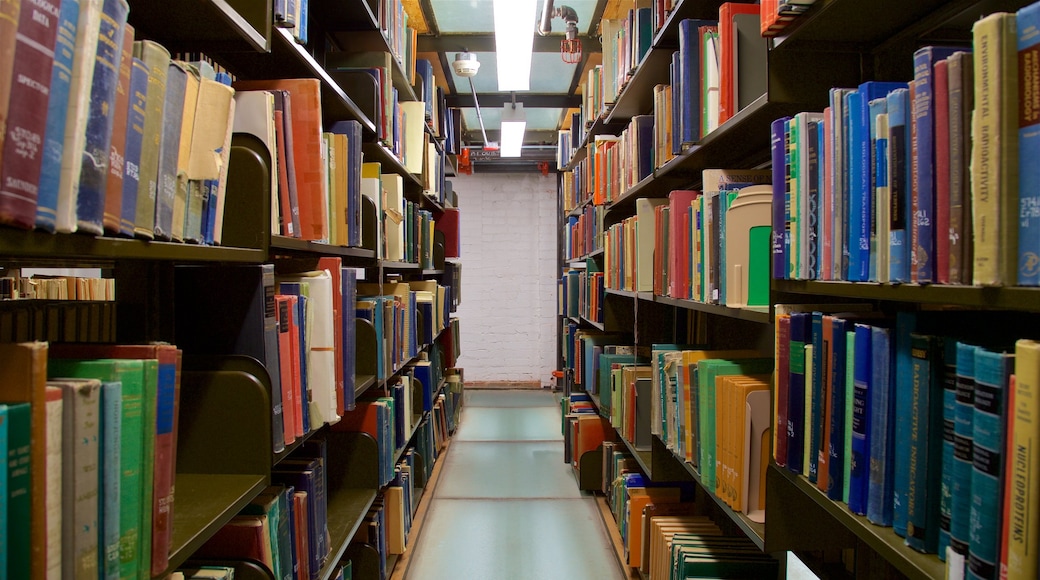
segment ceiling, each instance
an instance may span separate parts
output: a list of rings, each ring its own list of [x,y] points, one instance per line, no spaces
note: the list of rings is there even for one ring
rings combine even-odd
[[[578,14],[579,39],[582,46],[582,57],[577,64],[567,64],[560,56],[560,46],[565,26],[561,19],[552,19],[552,33],[544,37],[535,32],[530,90],[512,94],[498,92],[495,46],[493,0],[404,0],[409,25],[418,31],[417,58],[425,58],[433,63],[438,82],[447,96],[448,106],[460,107],[463,117],[463,141],[478,150],[485,143],[472,97],[475,91],[488,141],[497,142],[502,106],[513,98],[524,106],[527,124],[522,161],[555,160],[556,131],[569,126],[571,112],[577,111],[581,104],[580,85],[588,70],[601,62],[600,45],[596,29],[605,12],[617,11],[622,0],[555,0],[554,7],[569,6]],[[455,74],[451,64],[457,52],[474,52],[480,64],[479,72],[471,80]],[[531,14],[530,26],[536,30],[545,0],[537,0],[537,10]]]

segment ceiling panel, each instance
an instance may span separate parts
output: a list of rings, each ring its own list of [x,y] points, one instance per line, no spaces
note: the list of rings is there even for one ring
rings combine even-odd
[[[557,130],[562,113],[562,109],[556,108],[525,108],[524,112],[527,123],[526,129],[531,131],[538,130]],[[501,124],[502,108],[498,107],[485,108],[481,107],[481,113],[485,129],[489,131],[499,129]],[[475,108],[463,108],[463,121],[467,130],[479,131],[480,127]],[[522,97],[518,95],[517,101],[522,102]]]
[[[493,0],[430,0],[440,34],[494,32],[493,6]],[[578,16],[578,26],[580,34],[589,34],[591,21],[598,0],[563,0],[554,2],[554,7],[568,6],[574,9]],[[551,26],[554,33],[562,33],[566,28],[562,19],[552,19]],[[545,0],[538,0],[537,10],[533,16],[531,26],[536,28]]]

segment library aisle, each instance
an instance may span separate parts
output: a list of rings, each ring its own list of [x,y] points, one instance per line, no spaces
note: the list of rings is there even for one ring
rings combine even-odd
[[[467,388],[460,426],[450,446],[441,475],[405,573],[406,580],[511,579],[570,580],[589,579],[604,580],[624,578],[593,495],[582,495],[563,457],[559,406],[551,391],[485,390]]]

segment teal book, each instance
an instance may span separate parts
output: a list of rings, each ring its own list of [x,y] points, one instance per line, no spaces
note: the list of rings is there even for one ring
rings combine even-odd
[[[952,481],[952,500],[950,512],[950,546],[957,554],[967,557],[969,550],[971,498],[972,494],[974,402],[975,382],[975,352],[978,347],[958,341],[956,347],[956,408],[954,430],[954,451]]]
[[[832,336],[829,371],[832,376],[829,443],[827,464],[828,474],[828,484],[826,492],[829,498],[836,501],[843,501],[844,475],[846,459],[845,449],[843,443],[846,429],[845,410],[849,400],[846,396],[846,345],[847,320],[833,316],[831,320],[825,319],[824,324],[832,323]]]
[[[942,454],[940,491],[938,557],[945,562],[947,548],[950,544],[951,532],[951,517],[953,506],[953,479],[957,401],[957,377],[956,368],[957,342],[951,338],[947,338],[944,342],[942,385]]]
[[[0,458],[5,458],[0,464],[0,525],[6,527],[3,531],[6,539],[9,532],[7,528],[8,524],[8,465],[6,460],[9,451],[8,438],[8,405],[0,403]],[[0,542],[0,576],[5,578],[9,577],[8,564],[8,541]]]
[[[1012,369],[1013,355],[980,348],[975,352],[975,386],[973,432],[973,463],[968,566],[968,577],[975,579],[996,579],[998,574],[1002,524],[1005,436],[1007,412],[1008,382]]]
[[[887,328],[874,326],[871,329],[871,340],[872,374],[870,396],[871,411],[869,472],[868,476],[867,517],[872,523],[883,526],[892,526],[893,502],[895,439],[894,391],[891,331]]]
[[[4,500],[7,512],[6,527],[6,561],[5,572],[8,578],[28,577],[31,548],[30,532],[32,488],[31,483],[30,455],[31,425],[30,405],[27,403],[9,404],[7,406],[7,448],[5,469],[7,473],[4,481],[6,486]]]
[[[104,0],[89,99],[84,149],[82,154],[79,187],[76,203],[77,229],[97,236],[102,234],[110,149],[114,120],[115,103],[123,41],[129,9],[127,0]]]
[[[100,413],[99,496],[99,577],[106,580],[117,580],[120,576],[120,509],[121,465],[120,461],[121,442],[122,386],[120,382],[103,382],[101,386],[100,399]]]
[[[910,416],[912,401],[912,378],[911,335],[917,323],[917,315],[912,312],[902,311],[897,313],[895,325],[895,389],[896,395],[894,412],[896,416],[895,439],[902,442],[910,440]],[[910,457],[908,445],[901,445],[896,448],[894,460],[893,515],[892,525],[895,533],[901,537],[905,537],[907,528],[907,495],[909,487]]]
[[[944,342],[939,336],[911,333],[911,402],[910,413],[906,419],[910,423],[909,454],[909,485],[906,498],[907,514],[906,544],[912,549],[926,553],[937,553],[939,529],[939,511],[942,458],[942,419],[943,387],[942,383]]]
[[[47,121],[43,146],[43,153],[36,211],[36,227],[51,232],[55,232],[56,224],[60,170],[64,149],[64,139],[76,38],[80,11],[79,0],[63,0],[60,7],[58,32],[54,49],[54,60],[51,73],[51,82],[48,102]]]

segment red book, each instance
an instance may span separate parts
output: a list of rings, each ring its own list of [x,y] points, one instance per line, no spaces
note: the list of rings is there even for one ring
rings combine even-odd
[[[790,343],[790,318],[787,314],[777,317],[776,326],[776,355],[775,406],[773,432],[775,437],[774,448],[774,458],[778,466],[784,467],[787,463],[788,435],[787,436],[789,383]]]
[[[220,529],[194,553],[194,557],[202,559],[250,559],[261,563],[266,566],[269,570],[274,568],[267,520],[266,516],[256,515],[239,515],[234,517]]]
[[[21,4],[11,79],[19,79],[10,86],[6,126],[0,124],[5,133],[0,154],[0,222],[27,229],[34,227],[49,99],[49,92],[56,39],[59,24],[60,2],[31,2],[27,0]]]
[[[287,90],[291,96],[292,135],[293,161],[299,209],[300,237],[305,240],[328,240],[328,226],[325,214],[326,194],[324,161],[322,154],[322,117],[319,79],[279,79],[272,80],[236,81],[233,86],[237,90]]]
[[[298,336],[298,329],[295,324],[296,296],[286,295],[275,295],[278,327],[279,363],[282,400],[283,434],[284,445],[288,445],[294,442],[299,430],[296,424],[296,403],[293,382],[293,369],[298,367],[298,358],[294,358],[292,347],[293,343],[292,338]]]
[[[458,208],[446,208],[436,217],[435,224],[435,231],[444,233],[444,255],[446,258],[451,257],[460,257],[460,229],[459,218],[460,216]]]
[[[355,410],[344,413],[342,420],[330,427],[333,431],[350,432],[363,432],[369,434],[378,442],[383,439],[382,428],[380,421],[380,407],[386,403],[378,401],[358,401]]]
[[[936,197],[934,206],[935,218],[935,227],[933,231],[935,236],[936,263],[935,270],[936,282],[944,284],[949,283],[950,277],[950,236],[950,169],[948,63],[944,58],[935,62],[933,73],[934,122],[935,174],[935,187]]]
[[[308,509],[309,498],[306,491],[296,490],[293,494],[293,513],[295,528],[293,532],[296,550],[297,579],[310,579],[310,558],[298,556],[310,554],[308,532],[309,528]]]
[[[822,339],[823,351],[820,358],[823,365],[820,370],[821,380],[823,387],[822,392],[824,401],[822,410],[823,420],[821,425],[820,436],[821,447],[817,450],[817,486],[820,491],[827,493],[829,478],[829,469],[827,464],[829,459],[830,432],[832,400],[833,374],[830,370],[831,366],[831,354],[833,350],[833,315],[824,315],[822,319]]]
[[[689,295],[683,293],[684,289],[688,290],[690,278],[689,263],[689,228],[686,219],[692,202],[700,195],[700,191],[692,190],[673,190],[669,195],[669,229],[667,242],[668,246],[668,295],[677,298],[685,298]]]
[[[133,59],[134,28],[129,24],[125,24],[122,51],[113,117],[113,127],[110,146],[109,171],[105,186],[105,205],[103,217],[103,225],[106,232],[115,235],[120,234],[126,135],[126,125],[128,117],[130,77]]]
[[[343,355],[344,341],[342,323],[342,298],[341,271],[342,265],[339,257],[323,257],[318,260],[318,268],[329,272],[332,282],[332,292],[334,328],[335,368],[337,415],[342,416],[346,409]]]
[[[719,41],[721,57],[720,74],[720,89],[719,124],[722,124],[737,112],[736,94],[734,90],[734,80],[736,68],[735,58],[734,29],[733,17],[739,14],[760,14],[760,4],[752,4],[728,2],[722,4],[720,8],[719,25]]]

